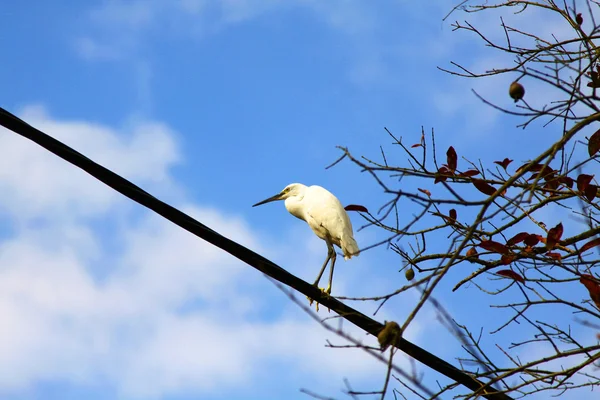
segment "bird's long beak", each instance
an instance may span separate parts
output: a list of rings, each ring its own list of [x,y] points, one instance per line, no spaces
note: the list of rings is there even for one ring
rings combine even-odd
[[[253,207],[261,205],[267,203],[279,200],[282,200],[282,195],[283,194],[279,193],[275,195],[257,203],[252,206]]]

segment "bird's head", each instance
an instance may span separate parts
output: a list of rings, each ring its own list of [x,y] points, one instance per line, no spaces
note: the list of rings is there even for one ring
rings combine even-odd
[[[302,184],[296,183],[292,183],[287,186],[279,193],[275,195],[257,203],[253,205],[253,207],[261,205],[267,203],[279,200],[284,200],[293,197],[302,197],[306,188],[306,186]]]

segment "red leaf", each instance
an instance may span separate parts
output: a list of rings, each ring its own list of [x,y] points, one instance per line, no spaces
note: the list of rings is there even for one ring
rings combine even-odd
[[[517,257],[513,254],[503,254],[500,260],[502,265],[508,265],[513,262],[516,258]]]
[[[446,156],[447,154],[447,164],[449,169],[453,172],[456,170],[457,166],[457,154],[455,150],[452,146],[450,146],[447,151]]]
[[[479,243],[479,247],[480,247],[491,252],[493,252],[503,254],[507,254],[509,253],[509,249],[504,245],[498,242],[496,242],[491,240],[487,240]]]
[[[597,279],[591,275],[585,274],[580,277],[580,282],[588,289],[590,297],[594,302],[599,309],[600,307],[600,285]]]
[[[420,143],[416,144],[415,144],[410,147],[412,148],[420,147],[423,145]]]
[[[506,277],[510,278],[518,282],[523,283],[525,282],[524,278],[519,274],[511,270],[502,270],[495,273],[497,274]]]
[[[441,166],[437,172],[434,184],[436,184],[439,182],[444,182],[449,177],[447,176],[452,174],[450,170],[445,166]]]
[[[490,196],[494,194],[497,190],[492,186],[487,183],[483,180],[479,179],[473,179],[472,182],[475,187],[481,192],[485,194]]]
[[[577,181],[577,187],[579,191],[584,192],[587,187],[593,178],[594,176],[592,175],[582,174],[578,176]]]
[[[581,249],[580,248],[580,253],[582,253],[596,246],[600,245],[600,238],[598,238],[590,241],[583,245]]]
[[[433,212],[432,215],[440,217],[447,223],[449,224],[453,224],[456,220],[457,214],[455,209],[451,209],[449,212],[449,215],[445,215],[437,212]]]
[[[542,166],[539,170],[540,171],[532,171],[534,172],[529,179],[530,180],[540,177],[546,180],[552,179],[555,172],[551,167],[546,166]]]
[[[355,211],[368,213],[368,210],[364,206],[351,204],[352,205],[347,205],[345,208],[346,211]]]
[[[548,233],[546,240],[546,247],[548,250],[552,250],[559,241],[562,236],[563,232],[563,228],[562,223],[559,223],[559,224],[549,230]]]
[[[538,175],[540,176],[547,181],[553,179],[555,175],[556,171],[550,167],[549,166],[545,166],[539,171]]]
[[[513,160],[506,158],[504,160],[500,161],[495,161],[493,162],[503,167],[504,171]]]
[[[584,192],[586,199],[590,202],[592,202],[595,198],[597,194],[598,188],[596,185],[590,185],[592,184],[588,185],[587,185]]]
[[[591,78],[592,82],[588,82],[587,86],[590,87],[596,88],[600,87],[599,75],[597,71],[596,71],[591,70],[587,75]],[[596,66],[596,68],[598,71],[598,66]]]
[[[594,156],[600,149],[600,130],[597,130],[590,138],[588,144],[588,152],[590,157]]]
[[[531,172],[535,172],[540,171],[544,168],[544,165],[539,163],[535,163],[537,164],[532,164],[527,170]]]
[[[431,196],[431,195],[430,191],[429,191],[425,189],[418,188],[419,191],[425,194],[429,197]]]
[[[600,286],[600,285],[595,277],[589,274],[582,274],[580,278],[580,282],[591,292],[595,292],[600,289],[600,288],[597,287]]]
[[[562,255],[559,253],[553,252],[549,252],[545,255],[548,256],[560,262],[562,261]]]
[[[464,177],[470,177],[478,175],[480,172],[476,170],[468,170],[459,174],[459,176]]]
[[[527,163],[525,164],[524,164],[516,170],[516,173],[518,173],[524,170],[531,172],[536,172],[540,171],[543,167],[545,165],[537,163],[533,164]]]
[[[451,209],[449,212],[449,217],[452,221],[452,222],[456,221],[457,215],[457,213],[455,209]]]
[[[530,234],[524,239],[524,243],[528,246],[532,247],[536,245],[540,242],[540,235]]]
[[[559,182],[555,179],[551,180],[547,180],[547,182],[544,186],[544,189],[558,190],[558,184]]]
[[[466,256],[469,257],[477,257],[478,255],[478,253],[475,247],[472,247],[467,251]]]
[[[512,246],[519,243],[523,242],[529,235],[529,234],[525,232],[521,232],[509,239],[506,244],[509,246]]]
[[[574,184],[574,180],[571,178],[566,176],[562,176],[562,177],[557,178],[559,182],[563,184],[569,188],[572,188]]]

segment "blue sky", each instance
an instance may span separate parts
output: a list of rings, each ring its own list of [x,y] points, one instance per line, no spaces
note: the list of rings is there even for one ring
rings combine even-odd
[[[336,194],[343,204],[363,204],[374,211],[386,200],[375,183],[347,162],[325,170],[340,154],[337,145],[348,146],[355,154],[378,158],[380,145],[386,146],[391,163],[402,163],[404,156],[391,145],[384,126],[411,143],[419,141],[421,128],[436,130],[439,150],[453,145],[461,155],[489,162],[509,157],[521,162],[548,145],[514,127],[519,121],[483,106],[470,92],[473,87],[507,108],[513,103],[506,93],[510,76],[471,82],[446,75],[435,68],[456,60],[478,68],[504,60],[441,21],[452,6],[443,2],[276,0],[181,0],[36,2],[10,2],[1,9],[0,44],[5,55],[0,67],[3,107],[199,219],[203,223],[262,254],[306,280],[313,280],[325,254],[325,245],[278,203],[251,209],[252,204],[274,194],[291,182],[322,185]],[[0,135],[1,222],[0,263],[0,311],[7,327],[0,331],[0,392],[5,399],[252,399],[307,398],[298,388],[340,398],[345,376],[358,388],[377,390],[383,382],[385,367],[360,351],[326,349],[326,340],[343,342],[317,325],[260,273],[172,226],[23,139],[3,130]],[[349,261],[338,261],[333,294],[359,296],[385,293],[405,283],[399,258],[379,247]],[[441,328],[432,309],[424,309],[405,336],[450,362],[460,345]],[[493,322],[486,310],[470,309],[482,296],[473,288],[462,293],[441,292],[447,308],[461,318]],[[419,296],[410,292],[390,302],[376,318],[404,320]],[[355,234],[361,247],[385,237],[369,228]],[[407,200],[402,203],[406,221],[417,209]],[[376,305],[359,303],[355,306],[369,314]],[[429,383],[441,378],[425,368]],[[350,329],[355,336],[372,344],[374,340]],[[363,224],[356,214],[351,216],[355,229]],[[560,218],[547,211],[548,225]],[[547,129],[544,134],[559,137],[559,130]]]

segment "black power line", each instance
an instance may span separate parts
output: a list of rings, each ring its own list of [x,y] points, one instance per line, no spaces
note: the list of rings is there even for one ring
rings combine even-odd
[[[293,275],[264,257],[223,236],[184,213],[158,199],[129,181],[95,162],[61,142],[33,127],[14,115],[0,107],[0,125],[34,142],[57,156],[78,167],[121,194],[142,205],[189,232],[225,251],[272,278],[300,292],[332,310],[361,329],[375,336],[381,331],[383,325],[332,297],[324,295],[319,289]],[[499,392],[441,359],[403,338],[399,338],[393,345],[416,360],[474,391],[477,395],[494,400],[513,400],[507,394]]]

